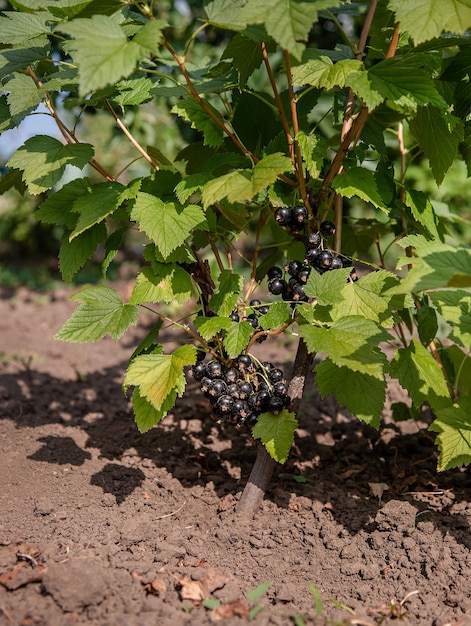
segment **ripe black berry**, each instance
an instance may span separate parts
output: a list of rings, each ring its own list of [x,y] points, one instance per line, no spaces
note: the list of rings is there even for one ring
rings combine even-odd
[[[281,295],[286,287],[286,283],[287,282],[282,279],[272,279],[268,284],[268,291],[274,295]]]
[[[284,375],[282,370],[277,368],[273,368],[272,370],[268,371],[268,376],[269,380],[273,383],[276,383],[281,381],[284,379]]]
[[[308,248],[306,252],[305,258],[306,262],[313,266],[317,263],[317,260],[322,251],[320,248]]]
[[[206,356],[206,352],[202,350],[197,350],[196,357],[196,359],[198,363],[204,360]]]
[[[242,354],[237,357],[236,362],[237,368],[241,371],[247,370],[252,364],[252,360],[249,355],[245,354]]]
[[[297,260],[291,260],[288,264],[287,266],[287,270],[290,275],[290,276],[295,277],[303,267],[303,263],[301,261]]]
[[[206,367],[206,373],[209,378],[214,379],[221,378],[223,373],[222,367],[221,363],[218,362],[213,360],[208,363]]]
[[[221,395],[218,399],[214,407],[214,411],[218,416],[223,417],[228,417],[232,414],[234,405],[234,401],[231,396],[225,395]]]
[[[227,386],[225,382],[221,379],[215,379],[209,387],[208,391],[210,398],[216,399],[223,395],[227,394]]]
[[[298,283],[293,288],[293,299],[297,301],[306,299],[306,295],[302,284]]]
[[[258,320],[255,314],[250,314],[251,315],[248,315],[246,320],[255,330],[259,325]]]
[[[235,311],[234,311],[228,316],[231,321],[235,322],[239,322],[240,320],[240,318],[237,312]]]
[[[343,267],[342,259],[339,257],[334,257],[332,260],[331,266],[330,268],[331,270],[340,269]]]
[[[298,273],[297,278],[299,282],[305,284],[307,281],[309,277],[311,271],[310,268],[307,268],[303,269]]]
[[[209,389],[212,384],[212,380],[208,377],[204,377],[201,381],[200,386],[201,391],[203,392],[206,397],[208,397],[209,393]]]
[[[290,208],[286,207],[282,207],[275,210],[275,220],[282,226],[288,226],[291,220],[292,216],[292,211]]]
[[[272,396],[268,390],[262,390],[257,394],[256,399],[256,407],[258,410],[262,410],[266,409],[269,405],[270,400]]]
[[[237,369],[233,368],[230,368],[225,371],[224,375],[224,379],[226,383],[235,383],[239,378],[239,373]]]
[[[280,397],[281,397],[287,394],[288,388],[287,384],[283,381],[279,381],[273,385],[272,392],[273,390],[273,395]]]
[[[317,259],[316,264],[320,269],[324,269],[325,270],[330,268],[332,263],[333,257],[332,253],[328,250],[322,250]]]
[[[257,307],[261,305],[261,301],[257,299],[252,299],[254,300],[250,300],[249,305],[252,307]]]
[[[239,387],[237,383],[231,383],[227,385],[227,395],[229,395],[234,398],[239,398]]]
[[[235,400],[233,406],[233,413],[238,415],[239,416],[245,418],[250,412],[249,406],[247,402],[243,400]]]
[[[193,378],[197,381],[201,381],[205,375],[206,373],[206,367],[204,363],[200,362],[199,362],[192,367],[192,372]]]
[[[239,398],[242,399],[247,399],[254,392],[253,387],[248,381],[238,382],[238,388]]]
[[[268,305],[262,305],[259,309],[259,311],[260,315],[264,315],[268,313],[270,308]]]
[[[325,221],[320,224],[320,232],[323,237],[328,237],[334,234],[336,230],[335,225],[333,222],[329,221]]]
[[[276,413],[280,412],[284,407],[284,403],[283,399],[276,396],[272,396],[269,400],[267,408],[271,411],[271,412]]]
[[[292,209],[292,222],[296,221],[300,223],[303,223],[306,218],[308,217],[308,213],[306,208],[305,207],[301,205],[302,206],[297,206]]]
[[[320,245],[321,241],[321,236],[319,232],[310,233],[310,234],[308,238],[308,244],[313,247],[317,247]]]
[[[282,269],[276,266],[273,266],[268,270],[267,275],[268,280],[272,280],[276,278],[282,278],[283,274]]]

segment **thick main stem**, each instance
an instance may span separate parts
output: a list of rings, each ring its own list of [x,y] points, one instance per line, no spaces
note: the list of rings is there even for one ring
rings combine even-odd
[[[249,478],[237,507],[237,512],[246,516],[254,516],[260,507],[276,466],[276,463],[269,454],[263,445],[259,444],[257,456]],[[298,346],[288,392],[292,399],[292,411],[297,413],[303,396],[304,388],[307,374],[312,361],[313,355],[309,353],[306,345],[303,339],[300,339]]]

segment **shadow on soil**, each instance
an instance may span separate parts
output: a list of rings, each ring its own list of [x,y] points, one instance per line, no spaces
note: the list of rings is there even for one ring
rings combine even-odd
[[[233,429],[218,433],[216,424],[208,417],[208,405],[193,382],[189,384],[187,394],[179,400],[172,415],[161,425],[144,434],[138,432],[133,421],[131,407],[120,391],[124,364],[89,375],[85,380],[67,381],[33,370],[3,375],[0,384],[0,395],[3,399],[0,418],[13,420],[17,428],[56,425],[79,428],[88,436],[82,449],[71,436],[64,436],[63,431],[38,438],[39,448],[28,457],[34,461],[79,466],[92,456],[89,449],[96,449],[107,462],[101,471],[91,476],[90,482],[114,496],[119,505],[146,479],[143,470],[119,464],[125,454],[132,448],[139,458],[166,470],[185,487],[212,482],[219,497],[242,490],[256,456],[256,448],[250,436]],[[410,434],[404,434],[398,424],[389,424],[379,432],[349,417],[331,399],[321,400],[312,389],[300,412],[300,431],[289,460],[274,476],[267,496],[281,507],[288,507],[293,496],[319,502],[352,536],[372,520],[381,505],[377,497],[372,497],[371,483],[384,483],[389,487],[382,497],[383,502],[392,498],[411,502],[417,509],[420,521],[430,521],[443,533],[452,533],[458,541],[471,548],[470,529],[465,517],[450,511],[450,505],[437,510],[414,497],[419,492],[432,494],[451,490],[456,501],[469,500],[471,477],[469,471],[454,470],[438,475],[436,471],[436,449],[430,435],[417,429]],[[234,467],[242,478],[234,478]]]

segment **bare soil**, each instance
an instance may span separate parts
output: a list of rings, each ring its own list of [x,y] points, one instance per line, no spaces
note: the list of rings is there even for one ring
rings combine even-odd
[[[25,289],[0,291],[0,624],[124,626],[241,625],[251,620],[255,626],[301,624],[407,624],[434,626],[471,624],[470,473],[465,469],[436,474],[436,449],[425,422],[392,424],[388,411],[380,433],[358,422],[330,398],[322,399],[311,386],[302,405],[295,446],[286,465],[275,474],[262,510],[251,520],[236,515],[234,507],[247,480],[257,449],[249,435],[232,429],[222,430],[208,416],[208,406],[194,382],[163,423],[142,436],[136,429],[129,403],[120,388],[128,357],[143,335],[143,327],[130,331],[118,344],[108,339],[85,345],[58,343],[51,338],[75,308],[66,290],[44,296]],[[262,355],[289,370],[294,346],[267,342],[260,347]],[[250,597],[250,591],[266,580],[271,585],[258,601]],[[390,401],[396,401],[402,390],[390,389]]]

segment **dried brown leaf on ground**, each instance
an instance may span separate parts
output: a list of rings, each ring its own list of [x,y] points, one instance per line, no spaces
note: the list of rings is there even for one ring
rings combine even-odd
[[[226,604],[221,605],[218,607],[212,610],[210,615],[212,620],[216,621],[220,621],[226,619],[234,617],[239,617],[247,621],[249,613],[249,609],[245,602],[239,599]]]

